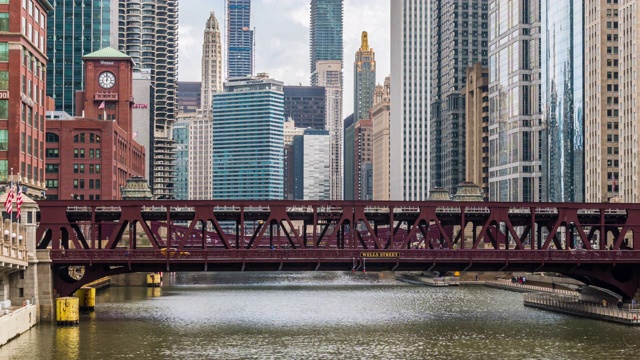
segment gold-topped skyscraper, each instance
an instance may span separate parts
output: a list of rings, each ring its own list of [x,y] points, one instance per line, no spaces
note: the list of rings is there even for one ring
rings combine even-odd
[[[369,112],[373,104],[374,92],[376,81],[376,70],[375,53],[373,49],[369,47],[368,35],[367,31],[363,31],[361,37],[361,47],[356,51],[354,65],[354,117],[355,121],[363,119],[369,119]]]

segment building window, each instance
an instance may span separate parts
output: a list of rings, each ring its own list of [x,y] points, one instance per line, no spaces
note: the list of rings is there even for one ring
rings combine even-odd
[[[9,72],[7,71],[0,71],[0,90],[9,90]]]
[[[0,120],[4,120],[8,119],[8,105],[9,101],[7,100],[0,100]]]
[[[56,179],[47,179],[46,182],[46,187],[50,189],[57,188],[58,188],[58,180]]]
[[[0,160],[0,181],[2,181],[4,182],[8,180],[9,175],[8,170],[9,172],[8,165],[8,160]]]
[[[47,164],[46,167],[46,173],[55,174],[57,174],[59,171],[59,164]]]
[[[59,158],[59,149],[46,149],[46,158]]]
[[[59,137],[57,134],[48,132],[46,134],[46,142],[49,143],[55,143],[59,142]]]
[[[7,62],[9,58],[9,48],[8,43],[4,42],[2,43],[0,43],[0,61]]]
[[[8,150],[8,130],[0,130],[0,151],[4,151]]]
[[[7,13],[0,13],[0,31],[8,32],[9,30],[9,14]]]

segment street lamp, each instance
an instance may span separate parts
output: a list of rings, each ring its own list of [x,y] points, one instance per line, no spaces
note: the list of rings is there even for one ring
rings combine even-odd
[[[20,247],[22,245],[23,237],[24,236],[20,235],[18,237],[18,246]]]
[[[14,244],[16,237],[16,233],[12,233],[11,236],[11,240],[12,238],[11,242],[12,246]]]
[[[9,231],[10,230],[4,230],[4,237],[6,243],[8,241]]]

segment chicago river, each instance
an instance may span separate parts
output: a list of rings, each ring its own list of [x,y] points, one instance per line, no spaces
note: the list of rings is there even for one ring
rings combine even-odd
[[[167,274],[163,288],[114,287],[98,292],[95,312],[83,314],[78,327],[63,327],[42,323],[0,348],[1,359],[253,359],[606,359],[640,359],[640,329],[523,307],[522,294],[481,287],[459,287],[435,288],[397,283],[393,274],[333,273],[196,273],[198,274]]]

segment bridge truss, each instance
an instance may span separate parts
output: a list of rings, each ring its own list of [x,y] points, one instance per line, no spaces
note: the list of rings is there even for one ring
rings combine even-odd
[[[39,249],[50,248],[53,262],[63,274],[68,266],[86,266],[89,270],[82,281],[60,278],[60,288],[72,289],[94,276],[120,272],[145,271],[364,270],[398,270],[551,271],[560,272],[587,282],[610,288],[631,298],[639,286],[640,240],[635,241],[634,234],[640,234],[640,204],[502,203],[470,202],[386,202],[248,201],[41,201],[37,236]]]

